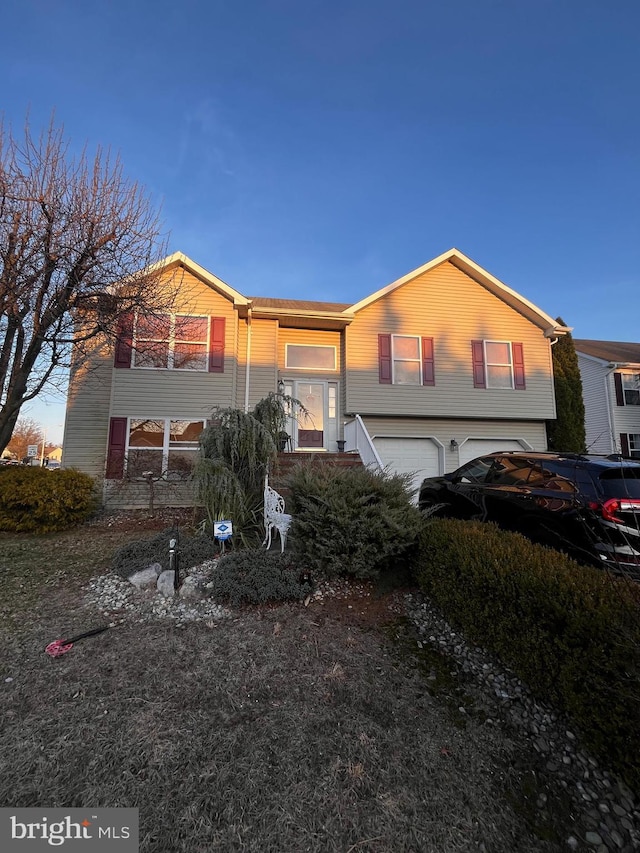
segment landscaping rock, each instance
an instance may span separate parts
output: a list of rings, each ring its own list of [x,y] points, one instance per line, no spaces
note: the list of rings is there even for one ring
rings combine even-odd
[[[180,598],[191,600],[205,597],[203,591],[200,579],[194,575],[188,575],[185,579],[179,591]]]
[[[129,576],[128,579],[131,583],[139,589],[156,584],[158,577],[162,571],[162,566],[158,563],[154,563],[146,568],[138,571]]]
[[[174,585],[175,581],[175,572],[170,570],[164,570],[157,578],[157,589],[162,595],[168,598],[175,596],[175,589]]]

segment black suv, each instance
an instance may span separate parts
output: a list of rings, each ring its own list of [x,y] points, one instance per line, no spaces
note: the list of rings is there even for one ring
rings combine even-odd
[[[612,568],[640,579],[640,463],[617,456],[604,456],[517,451],[493,453],[473,460],[450,474],[423,480],[419,496],[420,510],[442,516],[495,522],[505,528],[519,531],[535,541],[566,551],[580,561]]]

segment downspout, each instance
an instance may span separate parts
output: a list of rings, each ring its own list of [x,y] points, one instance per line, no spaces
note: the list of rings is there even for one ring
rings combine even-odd
[[[251,344],[251,327],[252,309],[249,303],[247,313],[247,333],[246,354],[245,377],[245,388],[244,411],[247,414],[249,410],[250,374]]]
[[[612,403],[610,391],[609,378],[616,370],[620,365],[614,363],[604,375],[604,388],[608,422],[609,433],[611,444],[611,453],[622,452],[622,447],[618,452],[618,442],[617,437],[614,433],[613,428],[613,420]]]

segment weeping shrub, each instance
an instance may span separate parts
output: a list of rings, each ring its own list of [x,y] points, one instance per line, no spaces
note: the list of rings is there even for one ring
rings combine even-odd
[[[267,396],[256,403],[252,414],[267,430],[273,439],[276,447],[280,447],[281,442],[289,438],[287,431],[289,420],[292,416],[297,419],[310,413],[298,399],[283,393],[270,392]]]
[[[268,429],[251,414],[237,409],[223,409],[215,411],[213,423],[202,432],[200,438],[200,452],[193,471],[196,496],[205,509],[210,527],[217,521],[231,519],[234,525],[234,538],[248,547],[262,537],[262,515],[264,480],[268,465],[276,456],[276,445]]]

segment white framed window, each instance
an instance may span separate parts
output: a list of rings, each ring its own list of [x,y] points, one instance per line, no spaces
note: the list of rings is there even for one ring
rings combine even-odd
[[[324,371],[335,371],[337,368],[336,346],[320,345],[313,345],[293,344],[287,343],[285,346],[285,364],[286,368]]]
[[[328,386],[328,406],[327,415],[328,419],[335,419],[337,414],[337,386],[331,382]]]
[[[629,456],[633,457],[640,458],[640,434],[628,434]]]
[[[391,338],[392,342],[392,354],[393,384],[404,385],[422,385],[422,369],[421,340],[420,336],[398,335],[393,334]]]
[[[209,318],[205,316],[175,315],[152,316],[137,315],[133,345],[133,366],[139,368],[190,370],[204,371],[208,370],[209,332]]]
[[[513,374],[513,358],[511,341],[496,341],[484,340],[484,351],[486,371],[486,387],[495,389],[500,388],[512,389],[514,385]]]
[[[163,477],[167,479],[186,479],[192,470],[199,444],[198,439],[206,424],[206,420],[195,420],[164,418],[143,419],[129,418],[128,425],[126,456],[126,468],[128,476],[134,478],[141,477],[145,472],[150,472],[156,477]]]
[[[640,405],[640,374],[636,373],[621,373],[621,379],[625,405]]]

